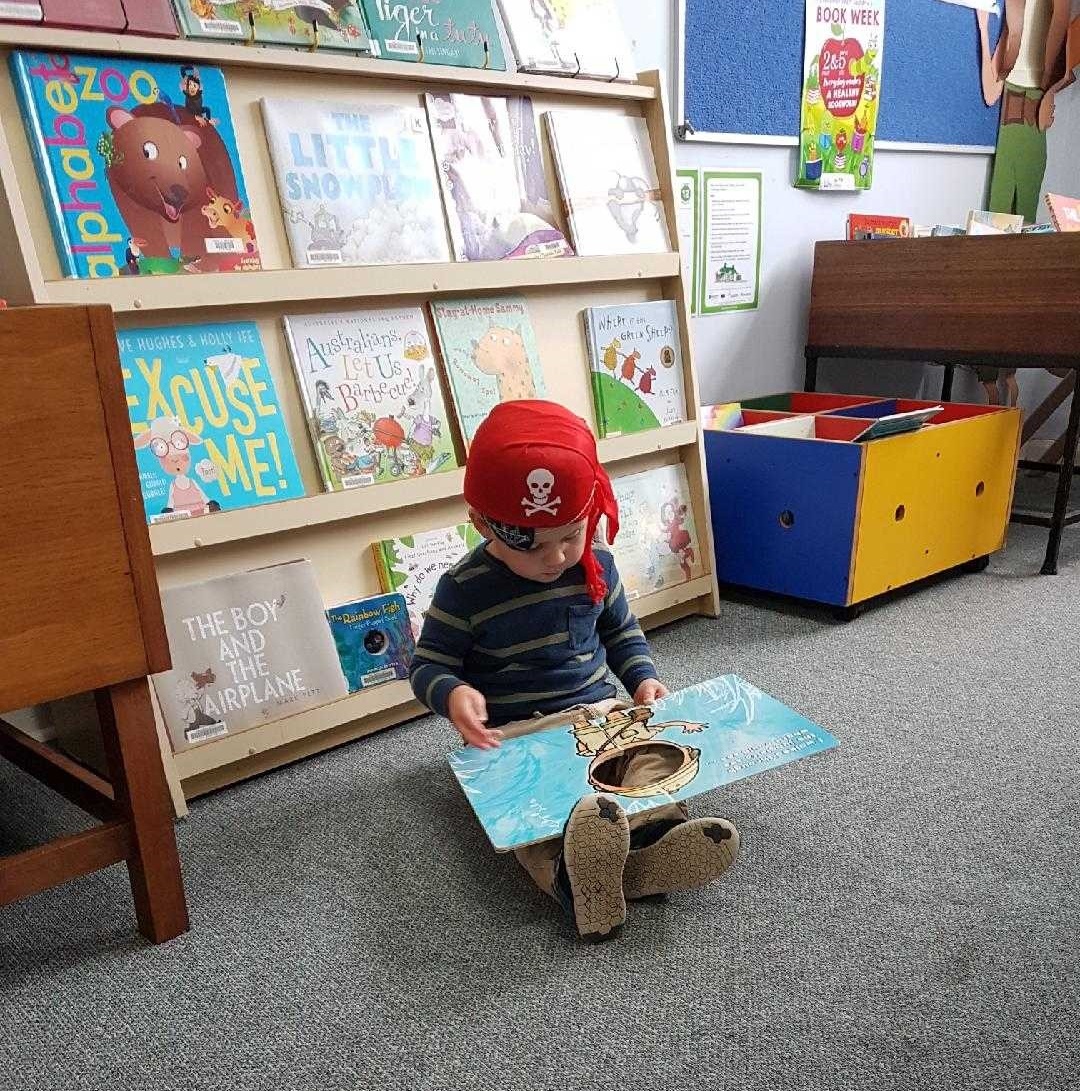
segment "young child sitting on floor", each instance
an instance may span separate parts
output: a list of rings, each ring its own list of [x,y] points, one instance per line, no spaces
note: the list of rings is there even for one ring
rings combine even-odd
[[[666,696],[640,625],[629,608],[612,555],[595,540],[600,518],[605,517],[609,543],[618,531],[617,503],[587,424],[557,404],[534,400],[499,404],[477,431],[468,458],[464,489],[472,523],[487,540],[441,578],[428,613],[411,670],[411,686],[421,702],[452,721],[467,745],[496,748],[501,739],[568,723],[567,711],[585,707],[601,715],[620,707],[608,668],[618,676],[637,705]],[[587,795],[574,807],[562,837],[517,851],[516,857],[541,890],[556,899],[572,917],[581,937],[594,940],[613,936],[625,921],[626,900],[699,887],[720,875],[736,859],[739,841],[735,827],[715,817],[689,821],[685,806],[672,804],[628,818],[613,795]],[[619,786],[649,785],[670,772],[663,759],[647,752],[623,759]]]

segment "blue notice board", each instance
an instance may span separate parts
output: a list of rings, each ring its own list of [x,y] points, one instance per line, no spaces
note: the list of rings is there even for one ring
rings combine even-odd
[[[755,4],[732,0],[684,0],[682,121],[689,121],[698,134],[736,134],[798,138],[805,25],[804,0],[771,0]],[[986,107],[981,90],[979,46],[975,15],[969,8],[934,0],[887,0],[882,96],[878,130],[879,141],[967,147],[992,147],[996,144],[999,109]],[[998,35],[999,18],[990,16],[991,49]]]

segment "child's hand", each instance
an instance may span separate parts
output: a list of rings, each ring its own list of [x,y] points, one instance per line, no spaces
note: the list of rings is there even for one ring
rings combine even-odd
[[[498,748],[502,739],[502,733],[485,727],[488,717],[486,702],[482,694],[471,686],[463,685],[452,690],[448,703],[449,717],[467,745],[483,749]]]
[[[634,704],[639,705],[645,705],[653,703],[661,698],[668,696],[670,692],[664,684],[655,679],[647,679],[639,685],[634,695]]]

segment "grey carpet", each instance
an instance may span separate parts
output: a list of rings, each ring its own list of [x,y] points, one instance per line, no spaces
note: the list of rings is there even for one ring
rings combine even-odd
[[[674,686],[735,670],[838,734],[842,749],[714,792],[696,803],[737,822],[745,847],[736,868],[710,890],[636,908],[620,943],[584,948],[508,858],[492,855],[444,766],[448,731],[433,718],[386,733],[199,801],[178,831],[194,930],[165,948],[152,949],[134,934],[123,870],[113,869],[0,912],[0,1088],[138,1091],[572,1088],[667,1089],[1022,1089],[1075,1087],[1080,1079],[1077,875],[1080,844],[1077,622],[1080,598],[1080,531],[1067,534],[1061,577],[1036,577],[1046,532],[1016,527],[1009,550],[984,575],[955,578],[901,598],[844,627],[816,615],[742,603],[726,605],[720,621],[691,620],[655,636],[657,662]],[[79,825],[21,775],[0,771],[0,852],[55,828]]]

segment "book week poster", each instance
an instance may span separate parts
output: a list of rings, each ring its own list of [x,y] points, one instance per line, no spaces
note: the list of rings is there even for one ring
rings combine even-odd
[[[880,98],[885,28],[885,0],[846,0],[841,4],[828,4],[806,0],[806,26],[798,187],[834,191],[870,190],[872,184],[874,152]]]

